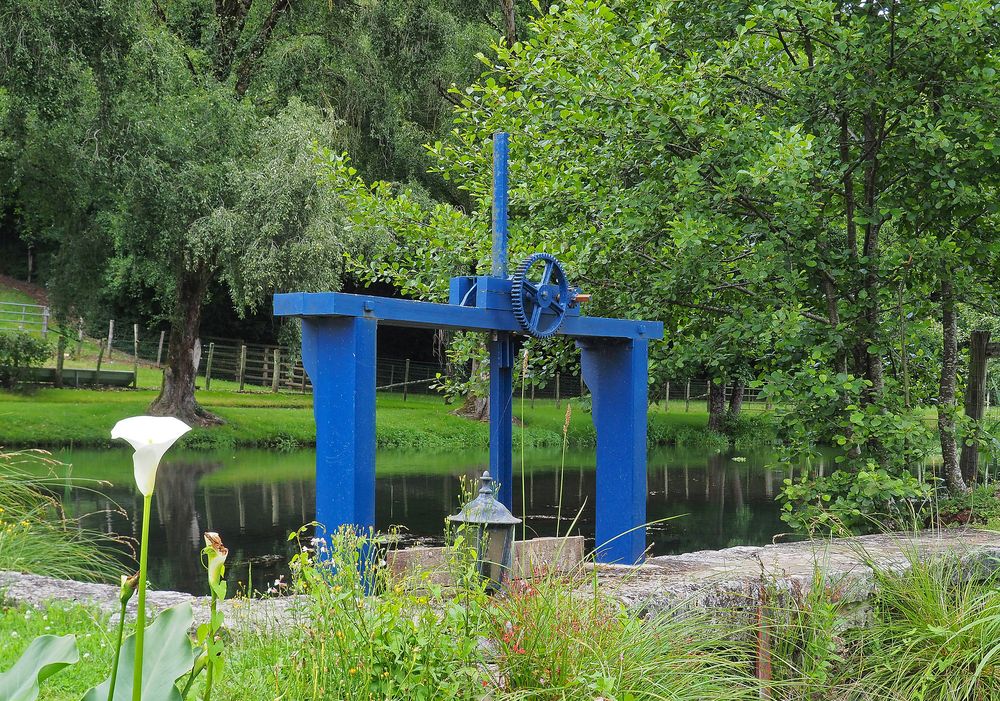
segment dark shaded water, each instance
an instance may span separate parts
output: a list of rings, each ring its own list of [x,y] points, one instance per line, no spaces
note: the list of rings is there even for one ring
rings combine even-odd
[[[150,576],[156,587],[207,594],[199,558],[202,530],[217,530],[231,550],[228,579],[262,589],[286,568],[290,550],[287,535],[314,517],[314,451],[283,453],[243,450],[215,454],[179,452],[167,458],[158,473],[151,532]],[[649,456],[647,517],[650,522],[669,517],[677,517],[649,527],[648,538],[656,555],[770,542],[774,535],[784,530],[774,498],[785,474],[765,467],[773,458],[767,451],[735,454],[672,449],[652,451]],[[486,454],[448,454],[412,456],[396,453],[378,454],[376,496],[378,529],[400,526],[407,542],[440,543],[445,516],[458,510],[461,478],[473,479],[488,465]],[[142,501],[132,481],[131,453],[123,450],[65,452],[55,456],[69,464],[73,479],[107,481],[94,492],[79,489],[66,493],[66,508],[91,528],[138,538]],[[555,535],[559,497],[559,452],[533,452],[525,455],[528,534]],[[593,537],[594,453],[572,453],[567,456],[563,488],[562,533],[577,519],[574,532]],[[521,479],[515,466],[515,513],[521,516]]]

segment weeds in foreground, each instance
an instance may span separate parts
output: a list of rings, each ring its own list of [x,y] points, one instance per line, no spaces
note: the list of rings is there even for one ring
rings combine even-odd
[[[758,698],[757,684],[750,673],[751,647],[732,628],[695,611],[677,609],[663,612],[648,619],[638,616],[610,595],[594,588],[582,572],[567,576],[537,573],[536,580],[516,580],[506,596],[493,601],[488,634],[496,646],[495,673],[492,682],[495,698],[507,699],[570,700],[617,699],[730,700]]]

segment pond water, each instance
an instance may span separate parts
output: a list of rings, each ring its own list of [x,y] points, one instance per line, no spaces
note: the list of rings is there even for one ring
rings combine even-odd
[[[174,453],[161,465],[154,494],[150,550],[150,578],[156,587],[207,594],[199,558],[202,531],[217,530],[231,550],[228,579],[261,589],[286,570],[290,549],[288,534],[314,518],[314,450],[281,453],[253,450]],[[775,534],[785,532],[774,497],[786,473],[765,467],[774,460],[770,452],[723,453],[681,449],[662,449],[649,452],[647,519],[675,518],[649,527],[648,539],[655,555],[769,542]],[[462,479],[475,479],[488,465],[487,454],[411,455],[385,452],[377,457],[376,518],[380,531],[398,526],[406,543],[440,544],[445,515],[457,512]],[[58,452],[55,457],[69,464],[69,474],[89,487],[65,491],[65,509],[93,529],[138,538],[142,500],[132,480],[131,453],[124,450]],[[555,535],[557,519],[560,452],[529,452],[525,457],[527,529],[530,535]],[[593,451],[567,455],[563,487],[561,532],[576,521],[574,532],[593,538],[595,459]],[[522,516],[519,454],[515,454],[514,514]],[[103,479],[100,485],[85,481]]]

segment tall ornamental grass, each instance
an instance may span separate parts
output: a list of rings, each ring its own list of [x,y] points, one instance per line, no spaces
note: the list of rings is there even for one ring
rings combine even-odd
[[[65,467],[44,451],[33,450],[17,452],[0,452],[0,569],[84,581],[107,581],[115,579],[120,566],[115,555],[115,541],[101,533],[82,528],[78,520],[67,516],[57,495],[80,489],[92,489],[88,484],[58,476],[57,470],[65,471]]]
[[[871,625],[858,631],[857,649],[853,662],[853,700],[875,698],[896,701],[919,699],[923,701],[994,701],[1000,698],[1000,594],[997,575],[988,570],[996,565],[964,564],[952,557],[922,557],[911,552],[907,569],[900,571],[875,568],[877,592],[874,602]]]

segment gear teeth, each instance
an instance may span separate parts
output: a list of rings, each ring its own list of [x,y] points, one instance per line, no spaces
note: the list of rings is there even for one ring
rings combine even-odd
[[[565,274],[554,256],[544,253],[534,253],[521,262],[512,277],[511,300],[512,310],[516,320],[528,335],[542,339],[553,336],[561,326],[566,311],[560,316],[557,322],[548,329],[544,331],[531,327],[527,312],[524,284],[528,272],[533,265],[540,260],[550,262],[558,269],[562,283],[565,287]]]

